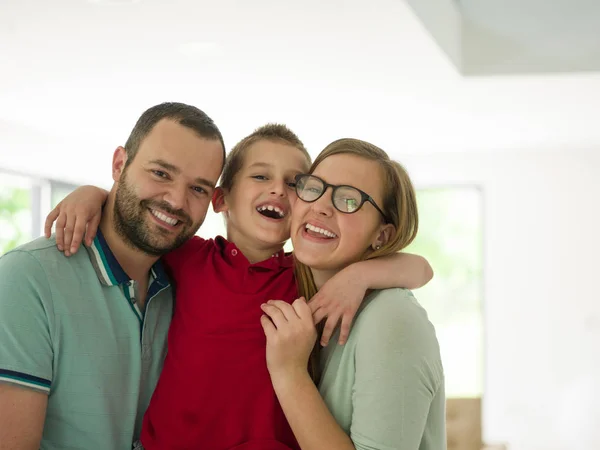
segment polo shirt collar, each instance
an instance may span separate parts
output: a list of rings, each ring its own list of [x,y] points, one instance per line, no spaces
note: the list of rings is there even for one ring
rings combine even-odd
[[[263,261],[251,264],[234,243],[228,241],[221,236],[216,236],[215,242],[220,250],[226,262],[232,266],[237,267],[258,267],[266,269],[276,270],[282,268],[288,268],[293,266],[293,257],[290,253],[285,253],[283,249],[272,255],[270,258]]]
[[[122,285],[131,281],[131,279],[118,262],[99,228],[91,246],[87,248],[89,254],[96,273],[102,284],[109,286]],[[162,286],[169,286],[169,281],[160,259],[153,265],[151,269],[153,280]]]

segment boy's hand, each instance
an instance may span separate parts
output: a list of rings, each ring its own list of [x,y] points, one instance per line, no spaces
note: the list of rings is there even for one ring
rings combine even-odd
[[[64,251],[66,256],[76,253],[85,235],[85,242],[87,246],[91,245],[96,234],[101,219],[102,207],[107,197],[106,191],[93,186],[81,186],[71,193],[52,210],[46,218],[44,232],[48,239],[51,235],[52,224],[56,222],[55,229],[57,246],[60,251]]]
[[[314,323],[317,324],[327,317],[320,342],[321,346],[326,346],[341,318],[340,333],[338,344],[343,345],[347,341],[353,319],[365,296],[368,286],[358,272],[354,270],[355,265],[351,265],[335,275],[327,281],[309,303],[313,316]]]

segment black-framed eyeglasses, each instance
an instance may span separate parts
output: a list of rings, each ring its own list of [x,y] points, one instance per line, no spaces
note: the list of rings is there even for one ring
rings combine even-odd
[[[329,187],[333,188],[331,198],[333,206],[339,211],[346,214],[351,214],[357,212],[363,205],[367,201],[372,204],[383,217],[388,224],[389,222],[387,216],[377,204],[371,196],[359,189],[348,185],[335,185],[329,184],[318,177],[308,174],[300,174],[295,177],[296,186],[295,187],[298,198],[305,202],[312,203],[322,197]]]

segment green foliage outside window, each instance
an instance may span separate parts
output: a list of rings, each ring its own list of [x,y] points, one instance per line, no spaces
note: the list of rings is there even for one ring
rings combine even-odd
[[[435,276],[430,283],[415,293],[419,301],[426,309],[436,329],[440,343],[446,376],[446,388],[448,397],[469,396],[481,396],[483,388],[483,297],[483,224],[482,195],[479,189],[472,187],[453,187],[447,188],[419,190],[417,194],[420,220],[418,237],[405,251],[425,256],[434,268]]]
[[[0,184],[0,254],[3,254],[17,246],[31,240],[31,198],[30,189],[8,186]]]

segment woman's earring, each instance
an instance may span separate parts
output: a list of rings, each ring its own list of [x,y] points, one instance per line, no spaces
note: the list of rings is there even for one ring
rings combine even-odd
[[[376,245],[375,250],[380,250],[381,246],[380,245]]]

